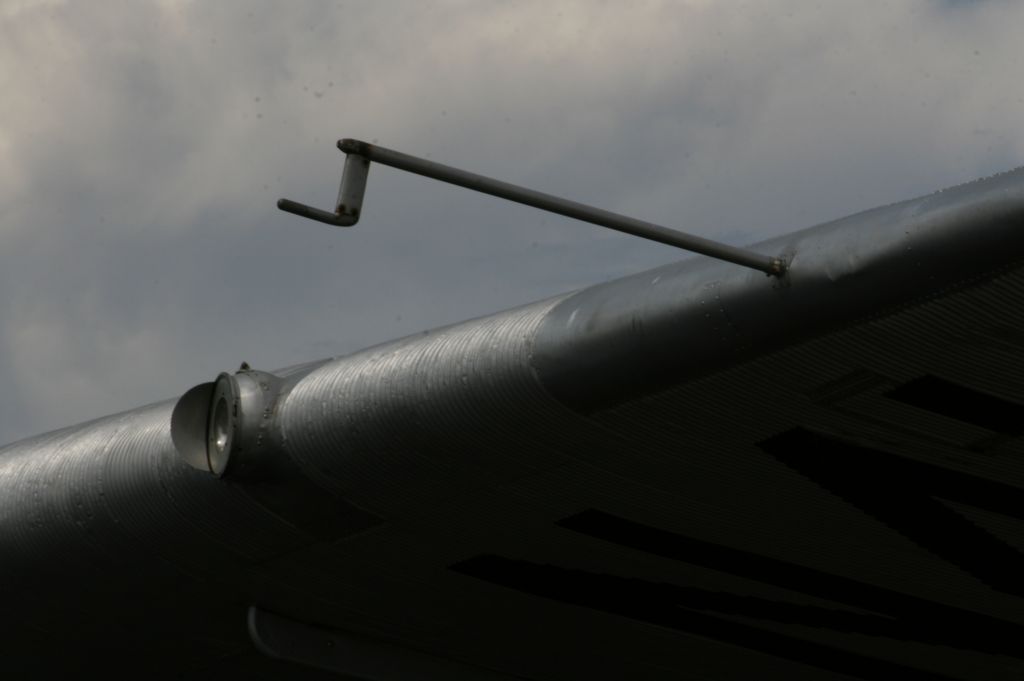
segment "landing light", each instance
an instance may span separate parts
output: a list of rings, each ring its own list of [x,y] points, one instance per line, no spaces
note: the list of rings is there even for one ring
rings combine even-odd
[[[240,404],[239,395],[240,391],[238,381],[227,373],[222,373],[215,383],[209,410],[206,453],[208,470],[219,477],[223,475],[230,462],[234,443]]]
[[[173,411],[171,421],[171,434],[175,447],[189,465],[195,468],[209,472],[219,477],[223,475],[231,461],[239,406],[239,392],[237,379],[223,372],[215,382],[197,385],[180,398]]]
[[[229,434],[228,430],[230,426],[228,419],[228,410],[226,401],[222,399],[216,403],[212,429],[210,434],[217,455],[223,456],[226,452],[228,448]]]
[[[244,363],[234,376],[223,372],[214,382],[199,384],[184,394],[175,406],[171,418],[171,436],[175,447],[184,460],[193,467],[220,477],[227,475],[233,478],[258,477],[268,472],[266,456],[272,456],[276,441],[273,428],[276,408],[283,384],[280,378],[269,373],[252,369]]]

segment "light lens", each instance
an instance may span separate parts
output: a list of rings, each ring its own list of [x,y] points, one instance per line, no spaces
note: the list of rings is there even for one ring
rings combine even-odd
[[[221,374],[215,384],[208,414],[206,450],[208,467],[211,473],[219,477],[223,475],[228,466],[235,443],[237,425],[235,421],[237,413],[237,390],[234,380],[226,374]]]
[[[213,423],[212,438],[214,446],[218,454],[223,455],[227,448],[229,441],[229,414],[227,402],[224,398],[220,398],[215,408]]]

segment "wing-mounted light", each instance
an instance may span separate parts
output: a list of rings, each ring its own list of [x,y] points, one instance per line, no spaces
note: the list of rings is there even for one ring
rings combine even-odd
[[[219,477],[226,475],[233,477],[258,472],[260,459],[273,440],[271,429],[281,382],[279,378],[266,372],[253,370],[244,365],[234,376],[223,372],[214,382],[197,385],[185,393],[176,404],[171,417],[171,438],[178,452],[189,465]]]

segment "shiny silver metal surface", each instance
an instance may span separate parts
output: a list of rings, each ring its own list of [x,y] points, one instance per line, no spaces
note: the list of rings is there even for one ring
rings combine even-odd
[[[227,373],[222,373],[215,382],[212,396],[208,408],[208,417],[206,429],[207,441],[207,462],[209,471],[218,477],[222,476],[230,463],[231,455],[235,445],[240,398],[238,384]]]
[[[1019,679],[1024,669],[1019,643],[1024,633],[1024,444],[1018,424],[1024,403],[1024,172],[1016,171],[786,236],[764,245],[794,265],[782,280],[705,259],[692,260],[325,361],[273,373],[280,383],[250,395],[266,395],[263,410],[247,410],[223,478],[199,469],[171,432],[171,401],[12,444],[0,451],[0,581],[6,591],[0,623],[8,669],[71,674],[102,659],[107,670],[171,677],[325,678],[322,671],[264,657],[251,642],[245,619],[251,605],[295,623],[292,651],[306,650],[306,629],[420,659],[424,655],[523,679]]]
[[[754,245],[757,250],[783,254],[791,266],[784,280],[768,279],[748,271],[724,268],[711,261],[694,260],[666,266],[586,289],[565,299],[546,319],[536,341],[535,365],[546,387],[561,400],[585,411],[694,378],[788,345],[830,329],[858,323],[973,282],[1019,262],[1024,221],[1024,170],[1017,170],[915,199],[868,211]],[[1009,308],[1004,313],[1011,317],[1019,312]]]
[[[213,472],[211,468],[209,454],[209,433],[211,410],[210,406],[214,396],[214,382],[208,382],[193,387],[180,398],[173,409],[171,417],[171,438],[179,454],[189,465],[198,470]]]

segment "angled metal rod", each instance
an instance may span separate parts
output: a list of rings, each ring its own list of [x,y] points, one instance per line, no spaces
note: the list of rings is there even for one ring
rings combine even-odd
[[[781,258],[768,256],[614,213],[576,202],[405,154],[386,148],[353,139],[341,139],[336,146],[347,155],[346,176],[351,158],[357,157],[508,200],[705,255],[761,271],[773,276],[782,276],[786,271],[786,263]],[[283,199],[277,205],[283,210],[333,224],[347,226],[355,223],[358,218],[358,206],[353,217],[342,204],[334,214]],[[366,176],[364,172],[359,179],[359,200]],[[341,192],[345,191],[347,180],[343,175]]]
[[[280,199],[277,204],[280,209],[304,217],[340,227],[347,227],[355,225],[359,219],[370,163],[369,159],[353,154],[346,154],[338,196],[335,203],[335,212],[332,213],[284,198]]]

